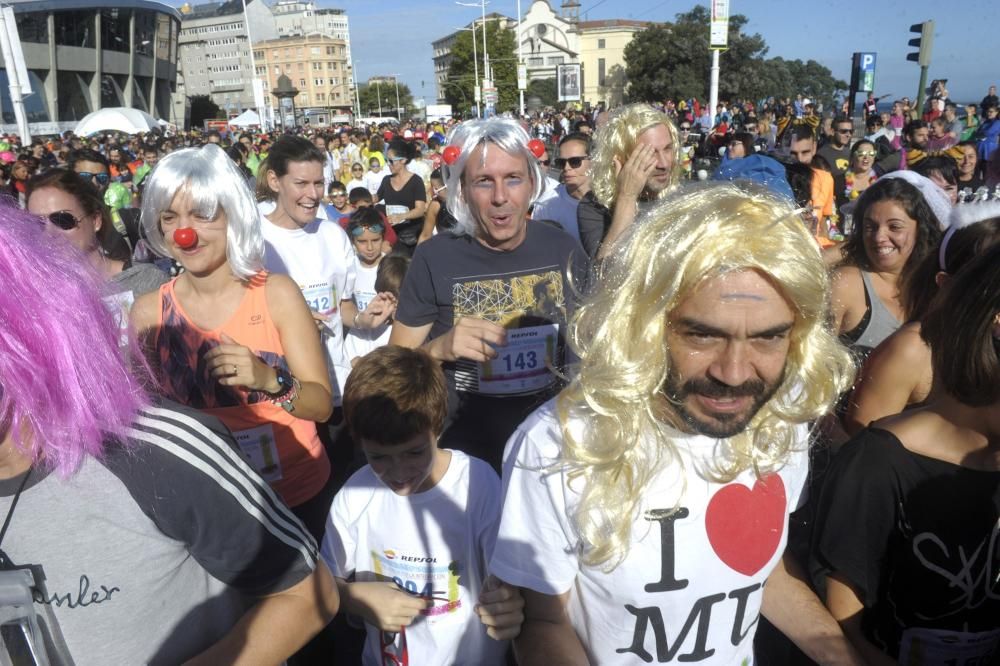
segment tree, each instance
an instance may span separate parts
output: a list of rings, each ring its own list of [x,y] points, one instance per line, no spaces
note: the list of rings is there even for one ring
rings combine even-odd
[[[402,83],[398,83],[399,103],[403,110],[401,114],[396,109],[396,84],[391,81],[377,83],[363,83],[358,85],[358,93],[362,116],[377,116],[379,112],[379,97],[381,97],[381,108],[383,116],[394,116],[401,115],[401,119],[409,117],[413,104],[412,94],[408,86]]]
[[[501,28],[496,21],[487,21],[486,39],[490,65],[493,72],[493,85],[497,88],[499,99],[497,106],[498,112],[518,107],[516,42],[513,30]],[[457,113],[467,114],[474,106],[475,72],[476,66],[473,55],[473,40],[471,30],[462,30],[458,34],[451,50],[452,57],[445,89],[445,98]],[[484,78],[483,65],[482,28],[480,23],[476,33],[476,51],[480,79]]]
[[[625,49],[626,72],[628,84],[627,98],[631,101],[662,101],[668,99],[708,99],[711,58],[709,47],[709,30],[710,12],[699,4],[689,12],[678,14],[673,24],[653,25],[635,35]],[[719,98],[723,100],[740,99],[757,100],[770,96],[792,96],[800,92],[830,105],[838,92],[846,89],[848,84],[833,77],[829,69],[812,60],[805,63],[778,58],[764,59],[769,49],[760,34],[747,35],[742,32],[748,21],[745,16],[737,14],[729,18],[728,49],[720,54]]]
[[[604,82],[599,84],[598,91],[601,100],[606,102],[606,108],[609,108],[621,105],[624,100],[624,93],[627,81],[625,70],[621,65],[615,63],[605,75]]]
[[[190,122],[192,128],[202,128],[205,120],[209,119],[224,118],[222,110],[208,95],[194,95],[189,97],[190,101]]]
[[[557,106],[558,99],[557,82],[555,78],[547,79],[534,79],[529,82],[525,91],[525,95],[526,99],[530,97],[535,96],[539,98],[543,107],[553,107]]]

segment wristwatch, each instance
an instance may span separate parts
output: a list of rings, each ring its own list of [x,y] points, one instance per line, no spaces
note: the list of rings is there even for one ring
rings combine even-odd
[[[274,393],[267,393],[272,404],[278,405],[290,413],[294,412],[295,408],[293,402],[298,396],[298,391],[301,387],[300,383],[289,371],[282,368],[275,368],[276,374],[276,379],[280,387],[278,391]]]

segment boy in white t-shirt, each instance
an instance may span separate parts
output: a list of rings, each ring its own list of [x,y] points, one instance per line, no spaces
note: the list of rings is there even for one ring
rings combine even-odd
[[[348,380],[344,398],[345,421],[370,463],[353,475],[333,500],[321,552],[336,577],[343,609],[365,619],[367,637],[362,663],[377,666],[385,663],[503,665],[508,641],[520,632],[523,601],[516,590],[488,575],[485,567],[494,546],[501,500],[500,480],[488,464],[459,452],[436,448],[447,410],[447,387],[440,366],[423,351],[393,346],[379,348],[359,361]]]
[[[378,326],[367,329],[350,329],[345,337],[345,352],[349,361],[365,355],[371,351],[387,344],[391,331],[391,320],[401,283],[392,279],[392,275],[399,272],[398,267],[390,272],[389,279],[383,279],[387,284],[379,286],[378,281],[383,261],[385,221],[376,209],[363,207],[351,214],[346,229],[354,247],[356,280],[353,297],[358,312],[363,312],[371,302],[381,295],[390,308],[389,318]],[[406,266],[401,269],[404,275]]]

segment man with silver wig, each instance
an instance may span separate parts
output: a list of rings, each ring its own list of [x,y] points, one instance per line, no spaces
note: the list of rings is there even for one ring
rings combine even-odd
[[[504,442],[523,417],[557,391],[564,358],[567,307],[574,292],[568,276],[584,274],[584,257],[578,243],[562,230],[528,219],[528,210],[543,189],[543,173],[525,131],[515,121],[495,118],[464,123],[453,132],[444,153],[449,209],[457,220],[456,231],[437,235],[418,246],[402,288],[390,343],[414,348],[422,347],[443,364],[449,386],[449,417],[440,445],[460,449],[486,460],[498,468]]]

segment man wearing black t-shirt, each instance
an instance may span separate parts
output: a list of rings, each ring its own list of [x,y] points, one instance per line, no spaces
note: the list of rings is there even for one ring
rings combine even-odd
[[[564,337],[569,302],[575,292],[569,285],[570,276],[584,274],[582,250],[574,239],[561,230],[527,219],[528,209],[540,190],[543,172],[527,147],[528,136],[517,123],[501,119],[464,123],[451,141],[461,151],[448,168],[448,206],[458,222],[454,233],[439,234],[418,247],[403,285],[390,343],[414,348],[421,346],[443,364],[449,387],[449,419],[440,446],[464,450],[498,467],[506,439],[529,412],[557,391],[565,353]]]

